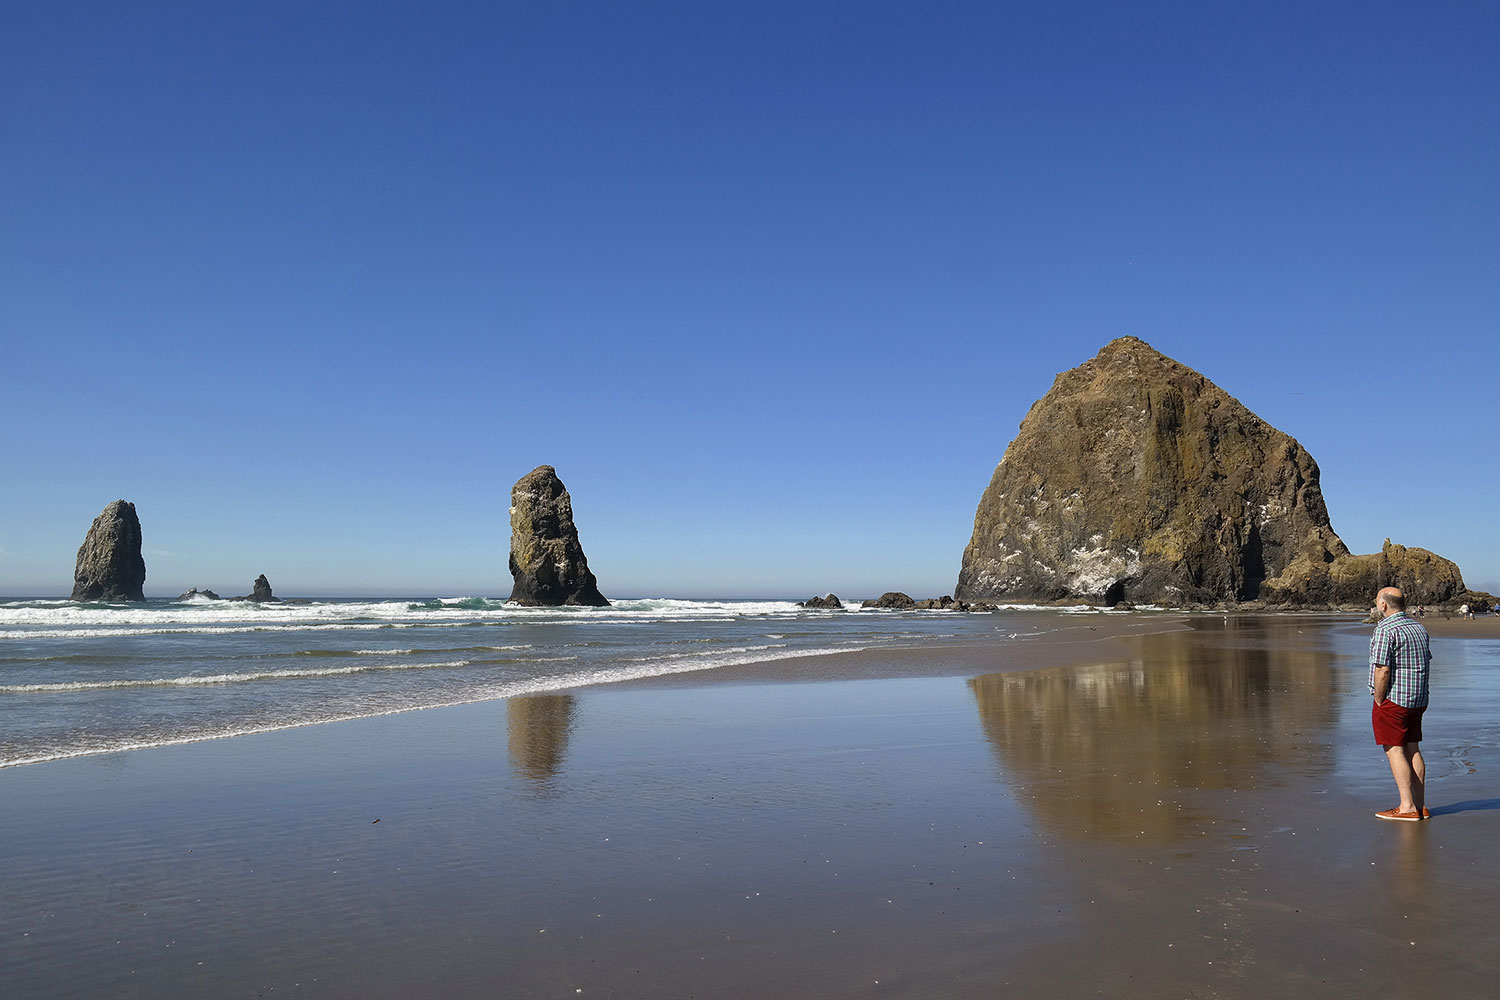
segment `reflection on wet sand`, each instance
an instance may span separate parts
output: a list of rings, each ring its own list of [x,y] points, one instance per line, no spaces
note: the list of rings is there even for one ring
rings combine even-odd
[[[507,704],[508,754],[511,766],[517,777],[545,785],[556,775],[563,761],[572,727],[575,698],[568,694],[548,694],[512,697]]]
[[[1326,773],[1330,765],[1327,735],[1335,717],[1338,680],[1327,643],[1301,635],[1294,619],[1240,619],[1139,638],[1140,655],[1131,661],[1086,668],[986,675],[971,680],[983,728],[1003,775],[1039,823],[1057,835],[1093,839],[1171,841],[1204,825],[1189,799],[1194,790],[1255,788],[1269,776],[1272,763],[1306,774]]]

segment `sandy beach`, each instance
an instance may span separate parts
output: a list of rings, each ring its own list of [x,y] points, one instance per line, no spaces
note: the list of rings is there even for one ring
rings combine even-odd
[[[1395,794],[1369,732],[1363,658],[1368,629],[1344,616],[1136,616],[1081,617],[1076,630],[997,643],[815,657],[0,770],[0,976],[13,996],[589,997],[988,997],[1000,995],[1183,997],[1488,995],[1494,969],[1489,923],[1500,885],[1489,847],[1500,833],[1500,632],[1488,621],[1434,620],[1434,703],[1428,719],[1429,824],[1383,824],[1371,816]]]

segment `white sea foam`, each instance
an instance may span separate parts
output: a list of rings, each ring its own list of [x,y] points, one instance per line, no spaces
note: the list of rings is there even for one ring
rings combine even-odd
[[[318,602],[307,604],[267,604],[194,599],[188,601],[139,605],[93,605],[62,601],[30,601],[0,605],[0,638],[18,638],[40,634],[71,638],[188,632],[208,634],[243,631],[331,628],[365,629],[384,627],[563,622],[601,624],[632,622],[729,621],[744,617],[795,617],[803,612],[791,602],[743,601],[694,601],[659,598],[616,602],[607,608],[528,608],[484,598],[442,598],[431,601]]]
[[[539,608],[523,607],[492,599],[467,597],[441,598],[428,601],[334,601],[305,604],[270,604],[194,599],[177,602],[153,602],[143,605],[93,605],[64,601],[27,601],[0,605],[0,638],[54,637],[81,638],[175,634],[228,634],[259,631],[458,627],[468,625],[676,623],[726,623],[744,619],[781,620],[808,618],[828,620],[828,611],[803,609],[788,601],[699,601],[665,598],[620,600],[604,608],[560,607]],[[845,610],[880,617],[894,617],[908,612],[861,607],[852,601]],[[1044,608],[1034,605],[1006,605],[1007,610],[1085,611],[1089,608]]]
[[[143,687],[184,687],[332,677],[383,671],[450,669],[510,663],[532,664],[577,661],[576,655],[555,657],[530,657],[523,659],[472,659],[431,662],[419,661],[390,663],[385,662],[323,668],[299,668],[183,676],[167,678],[119,678],[106,681],[82,681],[0,685],[0,695],[75,692]]]
[[[138,687],[161,687],[218,685],[256,681],[302,679],[348,675],[383,670],[462,668],[470,665],[470,660],[430,662],[364,664],[341,667],[278,670],[184,676],[169,678],[123,678],[106,681],[89,681],[0,685],[0,694],[77,692]]]

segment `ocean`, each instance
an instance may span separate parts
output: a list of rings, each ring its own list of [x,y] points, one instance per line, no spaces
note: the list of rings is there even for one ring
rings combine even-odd
[[[0,767],[246,734],[748,663],[876,648],[990,641],[1050,629],[1062,620],[1057,610],[1016,609],[987,614],[889,611],[852,607],[844,611],[805,610],[787,601],[621,600],[606,608],[524,608],[485,598],[324,600],[306,604],[214,601],[196,598],[129,605],[85,604],[56,599],[0,601]]]

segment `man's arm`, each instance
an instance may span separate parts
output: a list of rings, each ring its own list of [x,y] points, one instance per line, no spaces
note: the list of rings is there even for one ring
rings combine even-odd
[[[1391,667],[1387,664],[1379,664],[1375,666],[1374,677],[1374,702],[1377,706],[1385,701],[1390,688],[1391,678]]]

